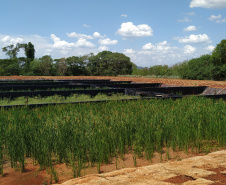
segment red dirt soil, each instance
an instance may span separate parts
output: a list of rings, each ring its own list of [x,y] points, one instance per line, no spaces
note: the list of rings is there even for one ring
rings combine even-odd
[[[162,83],[170,85],[185,86],[208,86],[212,88],[217,88],[226,89],[226,81],[221,81],[201,80],[191,80],[171,79],[154,78],[134,77],[122,77],[104,76],[0,76],[0,79],[5,79],[5,80],[9,79],[22,80],[37,80],[44,79],[48,80],[59,79],[103,79],[110,79],[114,81],[129,81],[147,83]]]
[[[10,161],[5,161],[3,170],[4,174],[2,178],[0,175],[0,185],[35,185],[50,184],[51,177],[47,172],[47,170],[39,170],[39,165],[33,165],[31,159],[27,158],[26,161],[25,172],[22,173],[18,170],[12,169],[10,166]],[[54,167],[58,174],[59,179],[58,183],[60,184],[69,180],[73,178],[72,168],[64,164],[55,164]],[[137,167],[145,166],[157,163],[164,163],[169,161],[166,154],[166,148],[162,157],[157,153],[155,153],[153,158],[152,158],[151,162],[146,160],[145,157],[137,158]],[[183,159],[196,156],[202,156],[206,154],[200,153],[196,154],[189,152],[189,154],[186,154],[182,151],[175,151],[169,150],[170,161],[180,161]],[[117,163],[118,169],[129,168],[134,168],[133,154],[130,153],[125,155],[123,160],[118,158]],[[220,171],[224,171],[226,169],[222,169],[208,169],[211,171],[217,172],[217,174],[209,177],[207,178],[222,185],[226,182],[226,175],[221,174]],[[114,159],[111,163],[106,165],[104,164],[101,165],[101,173],[111,172],[116,170],[116,162]],[[175,184],[180,184],[189,180],[191,180],[190,177],[182,176],[178,176],[165,181]],[[82,171],[81,175],[83,176],[93,174],[98,174],[97,167],[88,167],[88,164]],[[55,183],[54,179],[51,183]]]

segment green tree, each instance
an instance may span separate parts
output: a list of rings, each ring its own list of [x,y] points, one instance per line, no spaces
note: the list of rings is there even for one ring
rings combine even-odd
[[[149,74],[158,76],[159,75],[168,75],[169,72],[168,65],[163,65],[165,66],[160,65],[156,65],[154,66],[149,68]]]
[[[41,75],[44,76],[48,76],[55,75],[53,71],[53,64],[52,66],[53,62],[53,59],[50,57],[52,56],[46,55],[40,58],[39,59],[39,63],[38,67],[41,72]]]
[[[24,43],[25,44],[20,44],[20,48],[23,48],[25,52],[26,59],[24,67],[24,74],[29,74],[30,72],[30,64],[33,59],[34,61],[35,55],[35,51],[34,46],[30,41],[28,44]]]
[[[114,53],[110,51],[101,51],[103,52],[99,52],[95,57],[95,55],[91,55],[88,59],[89,61],[87,65],[90,75],[99,76],[115,76],[120,75],[131,74],[132,72],[132,67],[133,65],[131,61],[130,62],[130,58],[121,53]]]
[[[4,76],[19,75],[21,70],[20,66],[19,65],[18,60],[14,58],[15,59],[0,59],[0,76]]]
[[[224,39],[218,44],[212,53],[211,60],[213,64],[212,74],[212,78],[215,80],[225,80],[226,78],[226,40]]]
[[[25,45],[24,50],[25,48],[25,54],[27,58],[28,60],[29,58],[29,62],[30,61],[34,60],[35,56],[35,51],[34,46],[30,41],[29,43]]]
[[[7,53],[5,54],[8,55],[10,59],[15,58],[17,58],[17,55],[20,50],[21,46],[22,45],[18,43],[15,45],[10,45],[2,48],[2,51]]]
[[[87,75],[86,62],[85,62],[88,57],[88,55],[84,55],[86,56],[82,56],[80,57],[74,56],[66,58],[66,63],[68,67],[68,75],[79,76],[83,75]]]
[[[55,75],[63,76],[67,75],[67,71],[68,67],[66,61],[66,59],[64,58],[60,58],[62,59],[57,59],[53,60],[57,62],[56,63],[55,65],[57,69],[57,74]]]

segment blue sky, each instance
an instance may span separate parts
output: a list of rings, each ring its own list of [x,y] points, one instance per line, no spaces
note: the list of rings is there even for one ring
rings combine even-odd
[[[214,48],[221,40],[226,39],[226,0],[115,0],[113,1],[107,0],[6,0],[1,0],[0,5],[1,9],[0,14],[1,18],[0,27],[0,48],[13,44],[33,42],[36,51],[35,56],[38,58],[47,55],[51,55],[53,59],[74,56],[80,56],[92,53],[96,54],[104,50],[123,53],[131,58],[132,62],[139,66],[148,67],[155,65],[172,65],[176,63],[198,57],[204,54],[210,54]],[[0,58],[7,58],[4,52],[0,51]],[[20,51],[19,56],[24,56],[24,52]]]

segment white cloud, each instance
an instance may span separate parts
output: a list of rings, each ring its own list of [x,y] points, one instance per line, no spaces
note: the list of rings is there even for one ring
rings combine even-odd
[[[94,38],[103,38],[103,36],[101,36],[101,34],[97,32],[94,32],[93,35]]]
[[[145,44],[142,48],[142,49],[147,50],[156,50],[156,46],[151,43],[149,43]]]
[[[54,34],[53,34],[49,37],[42,37],[38,35],[22,35],[18,36],[2,35],[0,33],[0,48],[7,46],[11,44],[10,41],[20,41],[16,38],[20,38],[24,41],[19,43],[26,43],[30,42],[34,45],[35,49],[35,57],[39,58],[45,55],[51,55],[53,59],[54,58],[58,58],[74,56],[80,56],[85,55],[91,53],[97,54],[99,52],[98,50],[93,43],[89,42],[88,41],[84,39],[79,40],[79,38],[77,42],[69,42],[66,40],[62,40]],[[6,58],[5,52],[2,52],[2,50],[0,50],[0,58]],[[22,50],[18,53],[18,57],[24,57],[25,55],[23,50]],[[2,39],[6,41],[8,42],[2,42]]]
[[[124,54],[134,54],[136,52],[132,49],[124,49]]]
[[[183,29],[185,30],[183,31],[187,32],[192,31],[196,31],[197,30],[196,26],[189,26]]]
[[[192,45],[185,45],[184,48],[184,53],[186,54],[190,54],[195,52],[196,50],[196,48],[191,46]]]
[[[226,22],[226,17],[225,19],[217,20],[216,23],[222,23]]]
[[[217,23],[222,23],[226,22],[226,19],[220,19],[223,17],[219,14],[218,16],[212,15],[208,18],[210,21],[215,21]]]
[[[201,34],[197,35],[192,34],[192,35],[184,37],[185,38],[177,38],[175,39],[179,41],[179,43],[204,43],[202,42],[210,43],[211,41],[209,37],[205,34]]]
[[[78,47],[92,48],[96,47],[95,46],[94,44],[90,42],[83,38],[81,38],[76,42],[75,46]]]
[[[215,21],[219,19],[221,19],[221,15],[215,16],[216,15],[211,15],[208,19],[211,21]]]
[[[172,47],[166,42],[168,41],[165,41],[161,42],[157,44],[156,45],[156,50],[160,52],[166,53],[167,52],[172,52],[175,48],[176,47]]]
[[[110,49],[106,46],[106,45],[102,45],[97,49],[100,51],[106,51]]]
[[[152,43],[148,43],[143,46],[142,49],[145,50],[144,53],[151,53],[146,50],[152,51],[164,53],[168,53],[173,52],[176,48],[177,47],[172,47],[166,42],[168,41],[162,41],[164,42],[160,42],[154,45]]]
[[[101,45],[114,45],[118,43],[118,41],[116,40],[112,40],[108,38],[104,39],[101,39],[97,42]]]
[[[15,37],[6,36],[0,40],[5,44],[3,45],[14,45],[18,43],[22,43],[23,41],[23,39],[19,37],[13,38]]]
[[[192,0],[190,3],[190,8],[200,7],[201,8],[211,8],[215,9],[220,8],[218,9],[225,8],[226,8],[226,1],[224,0]]]
[[[126,22],[121,24],[121,28],[119,29],[118,29],[117,33],[123,37],[125,38],[132,37],[140,37],[153,36],[153,31],[151,27],[146,24],[137,25],[137,26],[132,23],[134,22]]]
[[[77,32],[73,32],[71,33],[67,33],[68,38],[69,37],[76,38],[81,39],[79,38],[88,39],[93,39],[93,37],[89,35],[81,34],[75,33]]]
[[[53,34],[51,34],[51,38],[54,42],[54,44],[50,46],[53,48],[59,49],[60,53],[62,53],[64,55],[68,54],[72,49],[76,47],[81,48],[94,48],[95,46],[94,44],[90,42],[83,38],[79,38],[77,42],[75,43],[70,43],[63,40],[59,40],[61,39],[57,37]]]
[[[0,40],[3,42],[8,42],[6,41],[10,40],[10,36],[6,36]]]
[[[210,45],[205,48],[208,52],[212,52],[215,48],[215,46],[211,45]]]
[[[58,48],[63,49],[74,47],[76,45],[73,43],[69,43],[63,40],[61,42],[60,38],[57,37],[53,34],[51,34],[51,38],[54,42],[54,44],[52,45],[54,48]]]
[[[92,36],[90,35],[83,34],[79,34],[75,32],[70,32],[72,33],[67,33],[67,35],[68,37],[82,39],[80,38],[84,39],[88,39],[91,40],[97,38],[104,38],[104,36],[103,36],[99,33],[98,32],[94,32]]]
[[[121,17],[123,17],[127,18],[129,16],[126,14],[122,14]]]
[[[189,46],[179,48],[174,46],[170,44],[166,41],[155,43],[151,43],[143,44],[144,46],[137,50],[132,47],[125,49],[124,48],[118,49],[114,52],[122,52],[131,58],[132,62],[139,66],[148,67],[155,65],[172,65],[178,62],[183,62],[184,60],[188,60],[195,57],[199,57],[204,54],[210,54],[214,47],[208,43],[198,44],[194,47],[195,46],[187,47]],[[35,47],[35,57],[39,58],[45,55],[51,55],[53,59],[65,57],[76,56],[80,56],[92,53],[96,54],[101,51],[105,50],[109,50],[108,45],[99,45],[98,40],[94,40],[94,43],[89,42],[85,39],[81,38],[76,42],[69,41],[66,39],[64,40],[60,38],[53,34],[49,37],[42,37],[38,35],[19,35],[21,36],[2,35],[0,33],[0,48],[4,47],[3,43],[8,45],[11,39],[15,40],[20,37],[23,41],[25,43],[31,42]],[[0,58],[6,58],[5,52],[0,51]],[[25,56],[23,49],[17,56]],[[189,45],[188,43],[184,45]],[[98,34],[95,35],[98,36]],[[2,41],[8,41],[6,42]]]

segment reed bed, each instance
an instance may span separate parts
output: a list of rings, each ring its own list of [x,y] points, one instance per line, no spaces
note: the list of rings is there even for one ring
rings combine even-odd
[[[22,172],[26,168],[25,161],[26,157],[31,157],[36,164],[39,164],[41,169],[47,169],[56,182],[58,179],[57,174],[54,168],[54,163],[65,163],[71,166],[73,171],[74,177],[80,176],[82,168],[89,166],[96,166],[99,173],[101,164],[108,164],[114,159],[123,158],[125,153],[132,152],[135,166],[137,157],[144,156],[150,161],[156,151],[162,154],[164,148],[171,148],[174,150],[182,150],[187,151],[191,148],[193,152],[202,152],[216,145],[220,147],[226,147],[226,108],[224,100],[215,100],[203,98],[191,97],[175,100],[163,100],[159,99],[126,101],[121,102],[115,101],[100,103],[94,103],[52,106],[30,109],[27,107],[7,109],[1,109],[0,124],[0,172],[3,176],[3,153],[10,159],[12,168],[19,168]]]

